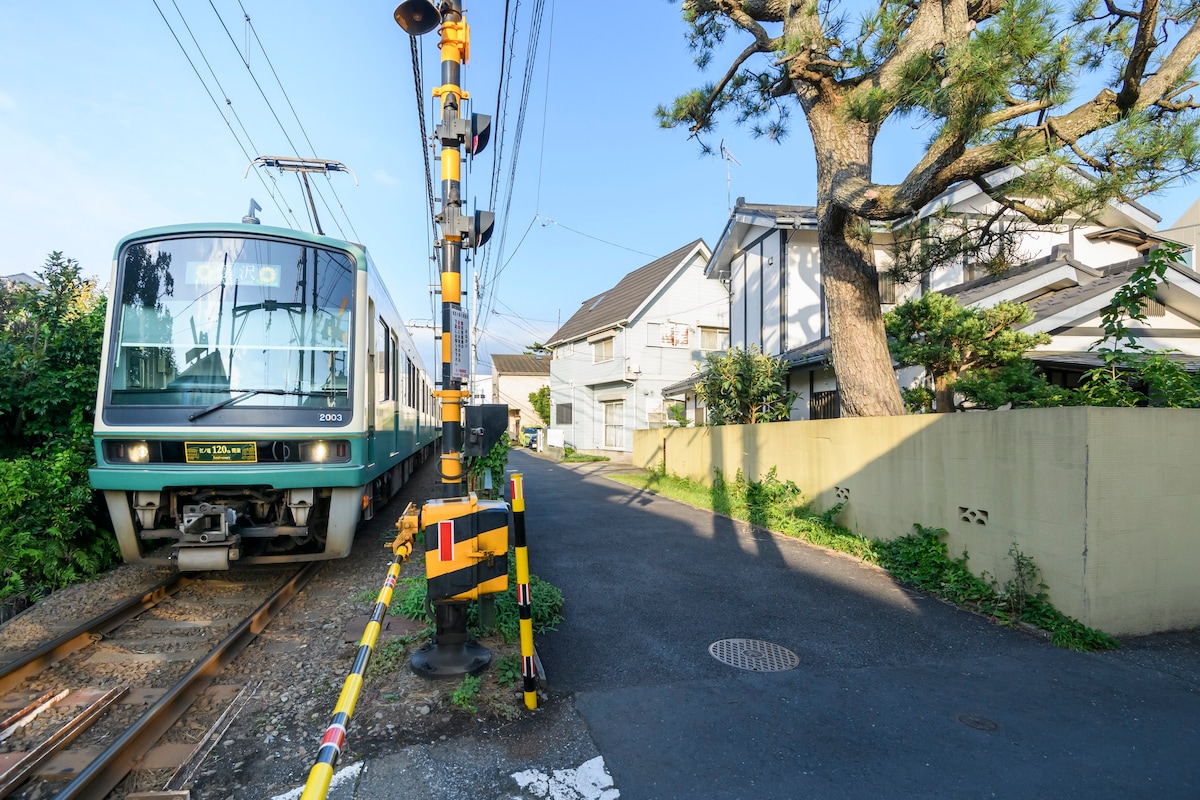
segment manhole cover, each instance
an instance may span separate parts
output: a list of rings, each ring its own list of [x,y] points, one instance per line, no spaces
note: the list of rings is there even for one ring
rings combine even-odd
[[[709,646],[709,652],[715,659],[729,666],[752,671],[783,671],[795,668],[799,662],[798,656],[790,650],[766,641],[736,638],[716,641]]]
[[[998,723],[988,718],[982,716],[970,714],[962,714],[957,717],[958,721],[963,724],[974,729],[984,731],[996,731],[999,727]]]

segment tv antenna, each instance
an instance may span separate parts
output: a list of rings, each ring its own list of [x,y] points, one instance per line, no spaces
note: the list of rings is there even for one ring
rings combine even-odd
[[[741,166],[741,162],[725,147],[723,140],[721,141],[719,149],[722,158],[726,161],[727,173],[727,210],[732,214],[731,191],[731,162]]]

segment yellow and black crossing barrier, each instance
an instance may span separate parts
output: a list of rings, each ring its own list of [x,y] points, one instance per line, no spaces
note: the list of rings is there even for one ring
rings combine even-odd
[[[418,515],[414,505],[410,503],[396,524],[399,536],[387,546],[395,553],[385,580],[377,597],[374,610],[361,638],[352,669],[345,681],[334,710],[332,719],[322,739],[316,760],[310,772],[300,800],[322,800],[328,793],[338,758],[345,743],[348,726],[362,688],[365,671],[381,630],[383,620],[388,610],[402,565],[411,554],[413,537],[416,531]]]
[[[526,707],[531,710],[537,708],[537,679],[533,638],[530,577],[526,536],[522,473],[512,473],[510,477],[510,493],[514,532],[514,555],[516,567],[518,610],[524,701]]]
[[[415,652],[410,661],[413,671],[424,677],[448,677],[482,672],[491,662],[491,653],[468,635],[466,622],[469,603],[485,595],[504,592],[508,585],[508,505],[502,501],[479,500],[473,492],[466,497],[429,500],[421,509],[420,524],[425,536],[425,559],[428,601],[433,605],[435,630],[431,641]]]

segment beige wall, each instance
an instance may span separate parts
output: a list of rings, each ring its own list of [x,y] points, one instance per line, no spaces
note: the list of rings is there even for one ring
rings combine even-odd
[[[760,477],[773,465],[781,478],[793,480],[820,510],[847,499],[840,521],[863,536],[889,538],[911,532],[913,523],[946,528],[951,556],[967,553],[974,574],[990,573],[1002,582],[1011,576],[1010,546],[1014,543],[1038,565],[1052,601],[1061,611],[1117,636],[1200,626],[1200,534],[1195,523],[1197,478],[1200,474],[1200,410],[1067,408],[862,419],[845,419],[635,432],[634,465],[649,468],[664,465],[669,473],[708,482],[716,465],[731,478],[739,468],[749,477]]]

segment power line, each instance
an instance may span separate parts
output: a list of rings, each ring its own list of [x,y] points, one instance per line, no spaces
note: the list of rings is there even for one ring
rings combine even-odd
[[[545,220],[544,227],[547,222],[571,232],[608,245],[653,258],[658,258],[654,254],[645,252],[597,237],[562,224],[548,217],[540,217]]]
[[[216,109],[248,161],[253,158],[247,151],[246,147],[221,108],[182,42],[159,5],[158,0],[154,0],[155,6],[168,29]],[[207,66],[231,113],[242,129],[252,149],[255,149],[252,140],[241,121],[230,100],[222,88],[200,46],[178,6],[173,2],[174,6],[198,51]],[[283,218],[287,220],[290,213],[293,224],[297,225],[294,214],[289,206],[285,212],[275,192],[262,176],[257,176]],[[275,183],[273,175],[271,183]]]
[[[248,30],[253,33],[254,38],[268,65],[284,98],[288,105],[309,147],[313,158],[318,158],[316,151],[276,70],[242,2],[237,0],[242,11]],[[329,183],[329,187],[356,240],[361,241],[345,208],[332,182],[331,176],[327,172],[325,176]],[[334,212],[330,211],[331,217]]]
[[[247,58],[242,53],[219,11],[212,0],[209,0],[209,4],[225,32],[231,44],[245,67],[271,114],[277,123],[294,155],[300,158],[300,150],[296,146],[253,71]],[[348,238],[342,228],[341,224],[333,213],[318,186],[316,191],[343,239]]]

